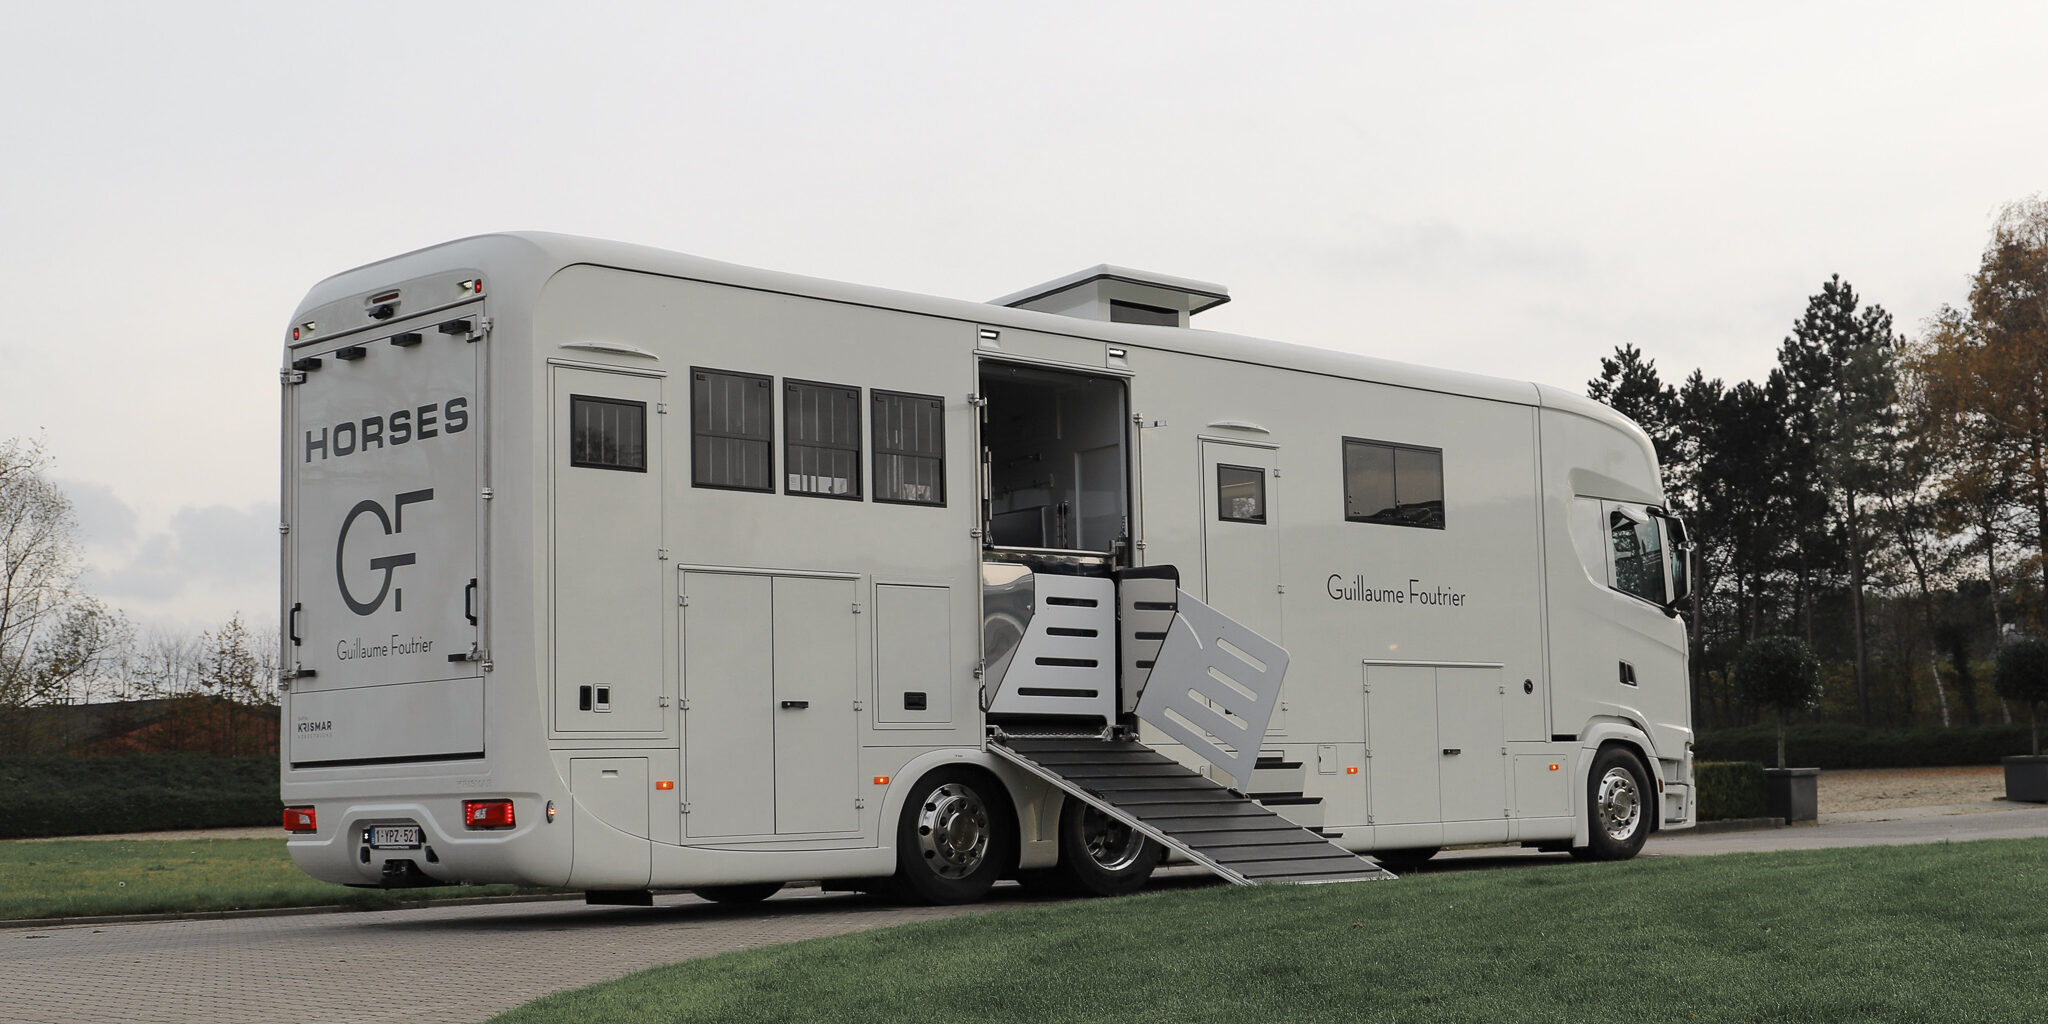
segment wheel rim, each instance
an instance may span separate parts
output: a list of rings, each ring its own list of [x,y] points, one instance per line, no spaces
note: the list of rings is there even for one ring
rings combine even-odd
[[[1624,841],[1632,837],[1639,826],[1642,812],[1640,794],[1634,775],[1624,767],[1617,766],[1609,769],[1601,778],[1596,801],[1596,813],[1601,826],[1611,840]]]
[[[1081,824],[1083,842],[1090,858],[1098,868],[1108,872],[1117,872],[1131,867],[1138,859],[1144,848],[1145,836],[1125,824],[1090,806],[1084,813]]]
[[[933,790],[927,797],[918,817],[918,841],[923,859],[935,875],[956,880],[972,874],[986,861],[990,843],[990,819],[986,805],[973,789],[958,783],[947,783]]]

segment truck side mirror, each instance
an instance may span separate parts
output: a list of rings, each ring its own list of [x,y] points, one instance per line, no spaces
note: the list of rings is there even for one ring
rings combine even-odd
[[[1662,509],[1652,508],[1651,513],[1664,525],[1665,543],[1671,587],[1671,597],[1664,607],[1667,614],[1676,616],[1679,606],[1692,595],[1692,563],[1693,545],[1683,519]]]

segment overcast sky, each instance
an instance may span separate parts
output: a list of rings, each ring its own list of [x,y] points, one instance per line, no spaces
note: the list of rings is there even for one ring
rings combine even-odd
[[[2048,4],[1327,4],[1178,2],[985,4],[53,3],[0,2],[0,437],[43,435],[86,529],[94,592],[144,623],[210,627],[238,610],[260,625],[276,619],[278,384],[282,332],[297,301],[324,275],[430,243],[480,232],[531,228],[616,238],[747,264],[960,298],[985,299],[1104,261],[1219,282],[1234,296],[1198,326],[1580,388],[1616,344],[1638,344],[1674,379],[1696,367],[1731,380],[1763,374],[1808,295],[1837,272],[1912,329],[1941,303],[1961,301],[1997,205],[2048,188]]]

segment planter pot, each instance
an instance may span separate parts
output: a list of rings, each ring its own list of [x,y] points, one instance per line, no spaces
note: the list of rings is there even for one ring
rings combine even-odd
[[[2048,802],[2048,755],[2005,756],[2002,760],[2005,774],[2006,800],[2041,803]]]
[[[1790,768],[1786,769],[1765,769],[1767,816],[1784,820],[1788,824],[1817,820],[1817,790],[1818,768]]]

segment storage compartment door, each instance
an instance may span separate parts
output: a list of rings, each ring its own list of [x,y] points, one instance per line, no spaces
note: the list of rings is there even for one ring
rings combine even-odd
[[[1367,669],[1368,782],[1371,822],[1376,825],[1440,822],[1439,792],[1438,703],[1434,668],[1427,666],[1374,666]]]
[[[848,832],[859,826],[854,802],[858,792],[857,642],[855,604],[859,597],[857,578],[781,576],[773,580],[774,668],[775,831],[781,834]]]
[[[1507,817],[1507,759],[1503,745],[1503,702],[1501,670],[1494,668],[1439,668],[1435,670],[1437,685],[1437,733],[1442,755],[1440,786],[1443,821],[1501,821]]]
[[[772,578],[764,575],[708,572],[682,573],[683,731],[685,834],[689,838],[766,835],[775,832],[775,710],[771,707],[774,673]]]

